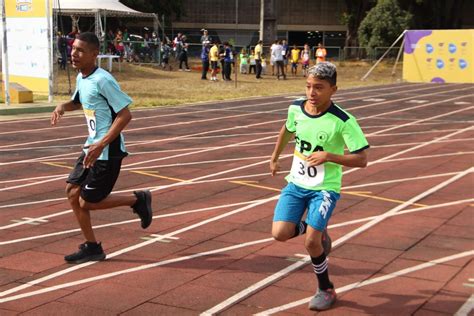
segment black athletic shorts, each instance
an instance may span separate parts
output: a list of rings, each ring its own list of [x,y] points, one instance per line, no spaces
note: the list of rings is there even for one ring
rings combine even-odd
[[[115,158],[108,160],[97,160],[91,168],[85,170],[83,163],[85,156],[84,151],[77,160],[74,168],[67,179],[67,183],[81,186],[81,197],[86,201],[90,203],[98,203],[107,197],[111,192],[119,175],[121,167],[122,158]]]
[[[216,61],[212,61],[210,62],[211,68],[212,69],[214,70],[218,68],[218,62]]]

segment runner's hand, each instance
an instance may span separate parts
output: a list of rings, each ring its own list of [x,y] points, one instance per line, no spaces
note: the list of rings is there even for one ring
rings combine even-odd
[[[63,109],[62,105],[57,105],[55,109],[52,113],[51,118],[51,125],[53,126],[57,124],[57,123],[64,113],[64,109]]]
[[[280,169],[280,165],[278,160],[274,161],[272,160],[270,161],[270,165],[271,175],[274,176],[275,176]]]
[[[306,161],[308,162],[308,166],[315,166],[320,165],[328,161],[328,153],[323,151],[316,151],[307,157]]]
[[[104,146],[100,143],[95,143],[97,144],[93,144],[88,147],[88,151],[84,159],[83,163],[85,168],[89,168],[93,166],[97,159],[101,154],[104,148]]]

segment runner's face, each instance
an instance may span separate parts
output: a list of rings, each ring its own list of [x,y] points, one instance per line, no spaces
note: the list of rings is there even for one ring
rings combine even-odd
[[[87,42],[76,39],[73,44],[72,49],[71,55],[72,63],[73,67],[80,70],[85,69],[91,68],[95,66],[95,61],[98,54],[98,50],[92,47],[92,45],[87,43]]]
[[[306,84],[306,94],[308,101],[312,106],[321,107],[326,106],[330,104],[332,95],[336,92],[338,86],[331,86],[328,81],[320,79],[311,75],[307,77]]]

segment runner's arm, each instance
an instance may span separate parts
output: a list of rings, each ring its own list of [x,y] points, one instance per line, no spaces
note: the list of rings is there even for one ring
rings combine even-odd
[[[322,164],[326,162],[330,162],[342,165],[342,166],[359,168],[363,168],[367,166],[368,158],[367,149],[358,152],[345,155],[340,155],[327,152],[323,151],[318,151],[311,154],[307,159],[309,166],[316,166]]]
[[[71,100],[67,102],[62,104],[57,105],[51,116],[51,125],[56,125],[60,118],[61,118],[65,111],[72,111],[80,109],[82,107],[81,103],[75,103],[74,100]]]
[[[276,174],[279,169],[279,156],[293,136],[293,133],[289,132],[287,129],[285,123],[282,127],[278,136],[277,142],[274,149],[270,162],[270,168],[272,176],[276,175]]]
[[[126,107],[118,112],[116,117],[114,121],[106,135],[98,142],[89,146],[86,157],[84,159],[84,164],[85,168],[90,168],[101,154],[104,148],[119,136],[122,131],[127,125],[131,120],[132,116],[130,110]]]

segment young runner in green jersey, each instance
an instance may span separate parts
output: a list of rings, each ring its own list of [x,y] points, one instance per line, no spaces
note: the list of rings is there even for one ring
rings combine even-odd
[[[275,210],[271,235],[278,241],[285,241],[302,234],[306,233],[305,246],[311,258],[313,267],[319,284],[317,292],[308,305],[311,310],[325,310],[330,308],[337,298],[333,283],[329,279],[326,255],[330,252],[330,240],[326,230],[330,218],[339,198],[342,176],[342,166],[353,167],[365,167],[367,163],[367,151],[369,145],[355,118],[332,101],[331,97],[337,90],[337,74],[335,64],[323,62],[309,69],[306,84],[306,98],[294,101],[289,107],[287,121],[282,127],[270,163],[271,174],[275,175],[279,169],[279,156],[289,141],[294,135],[296,143],[290,174],[286,178],[288,184],[283,190]],[[307,215],[305,221],[300,220],[307,209]],[[346,146],[349,153],[343,153]]]

